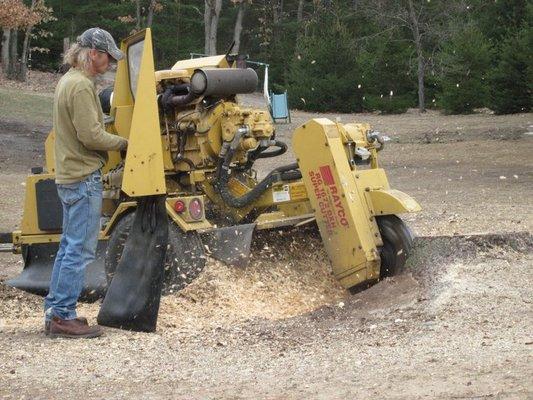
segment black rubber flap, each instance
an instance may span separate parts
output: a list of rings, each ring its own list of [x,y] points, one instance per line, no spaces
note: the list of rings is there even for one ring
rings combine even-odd
[[[58,250],[58,243],[43,243],[23,246],[24,269],[19,276],[5,282],[8,285],[23,290],[30,293],[45,296],[47,295],[49,288],[51,274],[56,254]],[[85,281],[80,298],[81,301],[94,301],[102,297],[105,293],[107,284],[105,274],[104,261],[107,245],[107,241],[99,241],[97,248],[95,260],[86,267]]]
[[[168,224],[165,206],[165,196],[147,196],[139,199],[133,223],[124,248],[121,258],[98,315],[97,321],[101,325],[136,331],[153,332],[156,328],[159,307],[164,274],[164,262],[168,239]]]
[[[202,234],[202,240],[206,247],[207,254],[210,256],[227,264],[245,268],[249,262],[250,248],[255,224],[253,223],[215,229],[206,233]]]
[[[55,182],[53,179],[45,179],[37,182],[35,185],[38,226],[40,230],[47,231],[60,231],[62,228],[62,214],[63,212],[61,203],[59,199]]]

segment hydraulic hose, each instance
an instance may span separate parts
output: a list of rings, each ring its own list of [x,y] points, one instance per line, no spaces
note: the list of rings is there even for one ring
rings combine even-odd
[[[190,170],[191,171],[196,170],[196,167],[193,161],[189,159],[182,156],[177,156],[173,161],[175,164],[179,162],[184,162],[189,166]]]
[[[230,207],[241,208],[248,205],[259,198],[270,186],[276,182],[290,178],[295,179],[296,170],[299,164],[296,163],[280,167],[273,170],[259,183],[249,192],[239,197],[235,197],[230,191],[228,187],[229,179],[231,175],[227,169],[227,173],[222,173],[220,177],[219,186],[219,191],[222,198]]]
[[[231,174],[230,164],[234,154],[237,149],[241,139],[250,129],[246,126],[242,126],[237,131],[231,143],[225,141],[219,154],[219,160],[216,171],[217,187],[222,198],[227,205],[236,208],[241,208],[248,205],[257,199],[274,183],[283,180],[291,180],[300,178],[302,174],[298,171],[298,164],[295,163],[277,168],[273,170],[259,183],[249,192],[239,197],[234,196],[230,191],[228,185]],[[284,143],[276,141],[276,146],[280,149],[270,153],[276,153],[280,151],[286,151],[287,146]],[[256,156],[261,154],[260,150]]]
[[[232,141],[230,142],[224,142],[219,153],[219,160],[217,164],[216,175],[215,175],[218,182],[220,182],[223,174],[223,169],[228,175],[230,172],[229,167],[232,158],[239,144],[241,139],[250,129],[246,126],[241,126],[237,131]]]
[[[266,158],[275,157],[284,154],[287,150],[287,146],[284,142],[278,141],[276,139],[274,146],[279,148],[277,150],[266,152],[260,152],[256,157],[256,159]]]
[[[284,181],[297,180],[302,178],[302,176],[301,171],[297,170],[292,170],[284,172],[281,175],[282,180]]]
[[[168,87],[160,98],[160,103],[165,111],[171,110],[177,106],[183,106],[187,105],[191,102],[198,98],[197,94],[190,90],[190,84],[179,84]]]
[[[287,145],[280,141],[275,141],[273,145],[280,149],[273,151],[264,153],[269,148],[264,146],[260,145],[256,149],[249,152],[248,155],[246,164],[245,164],[236,168],[239,171],[248,171],[252,167],[256,160],[262,158],[266,158],[278,156],[284,154],[287,150]]]

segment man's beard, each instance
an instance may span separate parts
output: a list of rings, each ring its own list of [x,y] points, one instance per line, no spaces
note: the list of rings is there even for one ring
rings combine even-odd
[[[96,86],[98,92],[110,86],[114,85],[115,76],[117,71],[113,71],[109,70],[105,72],[100,74],[96,74],[94,78],[94,82]]]

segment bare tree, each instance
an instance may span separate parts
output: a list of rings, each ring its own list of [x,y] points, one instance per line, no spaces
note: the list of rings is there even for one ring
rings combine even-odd
[[[150,5],[149,3],[147,18],[146,27],[151,27],[153,23],[153,18],[155,13],[160,12],[163,8],[162,4],[157,2],[156,0],[150,0]]]
[[[42,22],[48,22],[57,20],[52,14],[54,9],[46,6],[44,0],[32,0],[28,13],[28,20],[25,27],[22,51],[21,55],[18,79],[26,82],[28,70],[28,63],[30,55],[30,51],[37,49],[41,51],[46,51],[49,49],[37,48],[32,49],[30,46],[30,40],[32,36],[35,36],[34,31],[34,27]],[[38,32],[38,36],[46,36],[52,34],[42,29]]]
[[[21,0],[0,0],[0,27],[4,29],[4,34],[2,42],[3,45],[2,58],[4,72],[8,78],[13,79],[25,80],[26,76],[26,69],[24,64],[23,73],[21,73],[21,60],[19,60],[18,47],[18,29],[25,29],[28,36],[34,26],[42,20],[42,16],[33,9],[27,8]],[[23,55],[25,58],[24,62],[26,63],[27,59],[28,44],[26,42]],[[33,0],[31,6],[35,6],[37,0]]]
[[[10,55],[9,46],[11,33],[11,29],[7,28],[3,28],[2,44],[1,61],[3,67],[4,73],[7,73],[7,70],[9,62],[9,53]]]
[[[163,4],[155,0],[148,0],[148,7],[144,7],[146,3],[141,0],[131,0],[132,3],[134,3],[135,11],[135,17],[129,14],[127,15],[119,16],[118,20],[125,24],[130,24],[135,22],[135,27],[133,32],[137,32],[145,28],[151,28],[153,24],[154,16],[155,14],[160,12],[163,8]]]
[[[233,53],[239,53],[240,47],[242,28],[243,30],[243,23],[247,2],[248,4],[249,0],[231,0],[238,8],[237,14],[234,27],[234,34],[233,36],[234,42]]]
[[[450,34],[450,23],[453,19],[464,7],[462,0],[451,0],[444,2],[430,2],[426,0],[402,0],[393,2],[386,0],[366,1],[363,8],[366,13],[370,15],[381,25],[388,28],[394,27],[407,29],[410,34],[409,42],[413,43],[416,55],[418,96],[418,105],[421,112],[425,112],[425,77],[431,56]],[[363,2],[359,0],[358,7]]]
[[[30,39],[30,35],[34,25],[28,25],[25,30],[24,35],[23,45],[21,57],[20,72],[20,79],[24,81],[26,80],[28,67],[29,43]],[[37,0],[32,0],[30,7],[30,12],[34,12],[36,6]]]
[[[422,41],[422,36],[420,30],[420,19],[421,13],[416,13],[412,0],[407,0],[408,5],[409,21],[408,25],[411,31],[417,54],[417,66],[418,88],[418,94],[419,110],[423,113],[425,110],[425,87],[424,83],[425,73],[425,62]]]
[[[297,17],[297,22],[300,23],[303,21],[304,0],[298,0]]]
[[[280,21],[283,8],[283,0],[271,0],[272,9],[273,23],[277,25]]]
[[[217,39],[218,23],[222,5],[222,0],[205,0],[204,21],[205,43],[205,54],[210,55],[216,55],[217,51],[216,47],[217,43]]]
[[[136,21],[136,28],[135,26],[136,31],[139,31],[141,28],[141,0],[135,0]]]
[[[9,42],[10,51],[8,67],[7,72],[7,77],[11,79],[17,79],[19,75],[19,69],[18,46],[18,29],[12,29],[10,37],[10,44]]]

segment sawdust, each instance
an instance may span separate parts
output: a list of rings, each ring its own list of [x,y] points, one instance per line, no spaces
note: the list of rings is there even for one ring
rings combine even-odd
[[[277,320],[309,312],[325,305],[339,302],[349,294],[332,275],[330,265],[316,231],[310,228],[302,231],[286,231],[264,232],[257,234],[252,247],[252,258],[248,267],[244,268],[229,267],[219,262],[211,260],[197,279],[179,293],[166,296],[161,300],[160,328],[201,329],[231,325],[235,323],[257,319]]]
[[[252,253],[249,265],[244,268],[231,267],[214,260],[210,260],[198,278],[180,292],[164,296],[161,303],[159,326],[163,330],[200,331],[215,328],[226,328],[238,323],[261,319],[278,320],[310,312],[325,305],[337,303],[349,295],[332,275],[330,265],[316,229],[306,228],[302,230],[284,230],[257,233],[252,244]]]
[[[237,270],[215,262],[207,266],[207,270],[194,282],[178,294],[164,297],[161,305],[159,325],[161,329],[179,327],[183,329],[192,328],[196,329],[217,326],[225,326],[257,318],[276,320],[290,317],[313,310],[321,306],[332,303],[345,297],[345,291],[340,288],[335,291],[330,287],[326,287],[326,283],[332,283],[332,279],[317,281],[321,273],[310,275],[299,275],[288,266],[265,263],[262,270],[255,266],[245,270]],[[321,265],[308,265],[311,271],[322,269]]]
[[[195,281],[177,293],[170,293],[162,298],[157,329],[170,333],[177,332],[200,332],[215,328],[226,328],[236,324],[256,320],[279,320],[310,312],[326,305],[337,304],[345,299],[349,294],[332,275],[330,265],[316,229],[311,227],[300,230],[284,230],[258,233],[252,244],[252,257],[247,268],[235,268],[211,259]],[[42,301],[39,297],[26,294],[0,285],[0,295],[5,305],[2,317],[9,322],[4,325],[9,328],[23,320],[26,327],[40,327],[42,322]],[[93,304],[80,304],[78,310],[81,315],[86,315],[94,319],[100,307],[100,302]]]

